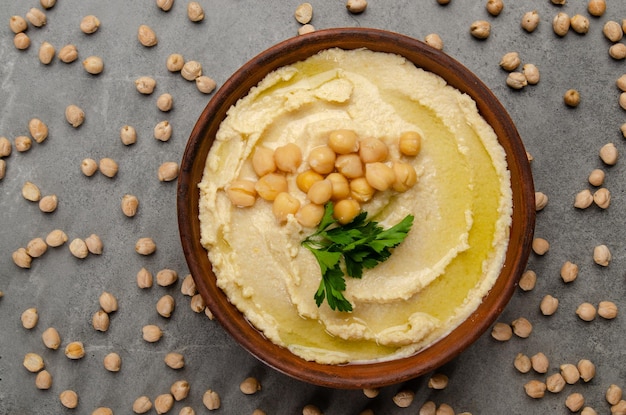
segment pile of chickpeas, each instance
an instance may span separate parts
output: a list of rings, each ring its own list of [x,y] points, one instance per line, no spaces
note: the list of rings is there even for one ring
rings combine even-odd
[[[251,161],[259,180],[239,179],[232,181],[225,192],[236,207],[249,207],[254,205],[258,197],[273,203],[273,212],[280,224],[286,222],[289,215],[293,215],[303,227],[316,227],[324,215],[324,205],[330,201],[334,201],[334,217],[341,224],[350,223],[361,211],[361,205],[371,200],[378,191],[392,190],[398,192],[405,192],[417,183],[418,177],[413,165],[401,160],[390,160],[389,145],[377,138],[360,138],[353,130],[339,129],[330,132],[326,144],[313,148],[306,159],[308,169],[297,172],[304,161],[301,148],[292,142],[273,150],[262,146],[256,148]],[[405,131],[399,137],[397,143],[399,153],[403,156],[414,157],[420,152],[422,137],[417,131]],[[308,203],[302,204],[288,185],[288,175],[296,175],[296,184],[299,190],[305,193]]]

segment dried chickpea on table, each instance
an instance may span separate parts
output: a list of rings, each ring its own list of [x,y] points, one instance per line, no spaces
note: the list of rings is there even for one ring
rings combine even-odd
[[[0,208],[0,413],[88,413],[243,413],[478,414],[519,412],[534,413],[626,414],[626,372],[624,326],[626,228],[624,151],[626,131],[625,2],[597,0],[489,0],[470,2],[457,0],[311,1],[218,2],[210,0],[165,0],[86,2],[75,0],[6,0],[0,11]],[[537,206],[534,252],[512,300],[488,332],[456,359],[423,378],[378,389],[335,391],[298,382],[263,365],[236,345],[212,318],[189,275],[178,238],[175,198],[179,162],[196,119],[216,89],[247,60],[281,40],[325,28],[358,26],[387,29],[420,39],[460,61],[486,83],[509,111],[526,145],[534,176]]]

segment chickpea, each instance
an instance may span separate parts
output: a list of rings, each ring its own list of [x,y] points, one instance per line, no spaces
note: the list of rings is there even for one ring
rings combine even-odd
[[[166,65],[167,69],[171,72],[177,72],[181,71],[185,63],[183,55],[176,53],[169,55],[166,60]]]
[[[589,29],[590,23],[588,18],[580,14],[575,14],[577,15],[572,16],[570,24],[572,29],[579,34],[586,34]]]
[[[504,7],[504,5],[503,0],[487,0],[486,6],[487,12],[493,16],[498,16],[502,11]]]
[[[300,147],[293,143],[289,143],[285,145],[277,148],[274,152],[274,160],[279,170],[289,173],[295,173],[297,169],[300,165],[302,161],[302,153]]]
[[[406,131],[401,134],[399,140],[399,149],[402,154],[409,156],[416,156],[420,152],[421,148],[421,143],[422,139],[421,135],[417,132],[413,131]]]
[[[338,154],[347,154],[357,152],[359,148],[358,135],[352,130],[341,129],[330,132],[328,140],[328,146],[334,151]]]
[[[303,226],[312,228],[317,226],[320,222],[323,217],[325,211],[324,206],[315,204],[314,203],[310,203],[303,206],[296,214],[296,218],[299,223]]]
[[[355,179],[350,182],[351,197],[358,202],[363,203],[367,202],[373,198],[376,189],[372,187],[366,178],[361,177]]]
[[[23,50],[28,49],[31,43],[29,36],[26,33],[22,32],[18,32],[14,37],[14,46],[19,50]]]
[[[594,186],[600,186],[603,184],[605,177],[605,173],[603,170],[599,169],[594,169],[590,174],[588,178],[589,183]]]
[[[395,191],[400,192],[405,192],[416,184],[418,179],[417,174],[413,166],[408,163],[400,162],[394,162],[392,165],[392,169],[395,177],[395,181],[393,182],[392,187]]]
[[[273,150],[262,146],[256,147],[256,148],[252,157],[252,165],[255,172],[259,177],[261,177],[269,173],[273,173],[277,169],[276,164],[274,160],[274,154]]]
[[[568,89],[564,95],[564,102],[567,106],[572,107],[576,107],[579,105],[580,101],[580,94],[577,90],[573,89]]]
[[[389,152],[387,145],[379,139],[375,138],[367,138],[360,141],[359,146],[359,155],[363,163],[372,163],[385,161],[387,159]]]
[[[571,19],[567,14],[563,12],[559,12],[553,19],[552,24],[554,33],[562,37],[566,35],[571,25]]]
[[[439,50],[443,50],[443,46],[444,47],[442,38],[437,34],[436,33],[432,33],[425,36],[424,41],[426,44],[434,48]]]
[[[381,162],[367,163],[365,169],[365,177],[368,183],[375,189],[380,191],[384,191],[392,187],[396,180],[395,171],[389,166]]]
[[[360,177],[362,177],[364,173],[363,169],[363,165],[360,157],[356,154],[342,154],[337,157],[335,164],[337,171],[342,174],[349,179],[354,179]]]
[[[524,13],[522,18],[521,27],[525,30],[530,33],[534,31],[537,27],[540,21],[539,13],[535,10]]]
[[[588,11],[592,16],[599,17],[603,15],[605,13],[606,9],[606,1],[604,0],[589,0],[588,5]]]
[[[336,153],[328,146],[324,145],[312,149],[309,155],[308,160],[311,169],[321,174],[328,174],[332,172],[335,167]]]
[[[243,179],[239,180],[235,180],[227,187],[226,191],[229,198],[234,205],[240,207],[248,207],[254,205],[256,198],[257,194],[255,188],[255,182],[248,180]]]
[[[313,184],[324,179],[322,175],[312,170],[306,170],[306,171],[299,173],[296,178],[296,186],[303,192],[307,194]]]
[[[254,187],[259,196],[264,199],[269,201],[273,201],[279,193],[287,192],[288,188],[287,178],[283,175],[278,173],[269,173],[258,180]]]
[[[275,199],[272,208],[273,212],[277,219],[281,222],[286,222],[290,214],[291,215],[295,215],[300,208],[300,203],[298,199],[286,192],[278,194]]]
[[[332,181],[325,179],[324,180],[318,181],[313,184],[307,193],[307,197],[311,202],[316,204],[323,205],[331,199],[333,190],[332,189]]]
[[[334,200],[339,200],[347,198],[350,196],[350,186],[347,178],[339,173],[331,173],[325,178],[331,182],[333,191],[332,198]]]
[[[360,204],[356,200],[352,199],[344,199],[337,202],[334,207],[334,216],[337,221],[341,224],[346,224],[351,222],[360,212]]]
[[[14,34],[20,33],[26,31],[28,27],[28,24],[24,18],[20,16],[15,15],[10,17],[10,28]]]
[[[470,34],[477,39],[485,39],[489,37],[490,33],[491,26],[489,22],[485,20],[480,20],[473,22],[470,26]]]

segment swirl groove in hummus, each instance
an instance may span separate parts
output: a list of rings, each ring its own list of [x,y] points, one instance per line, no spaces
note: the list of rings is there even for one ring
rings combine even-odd
[[[329,364],[397,358],[415,353],[450,331],[473,312],[497,279],[506,253],[512,209],[510,178],[503,150],[493,130],[480,115],[472,98],[447,85],[441,77],[416,67],[401,56],[365,50],[328,49],[301,62],[273,71],[232,108],[222,123],[208,157],[201,187],[200,215],[202,243],[208,251],[219,286],[246,317],[266,337],[303,358]],[[322,277],[314,257],[299,243],[314,230],[302,227],[293,217],[281,225],[275,219],[270,201],[258,200],[252,208],[233,207],[224,190],[233,179],[256,179],[250,160],[255,147],[261,145],[273,149],[292,141],[300,147],[305,159],[310,149],[325,143],[330,130],[352,129],[361,137],[375,137],[388,143],[392,157],[411,162],[420,176],[418,184],[403,194],[385,190],[363,206],[369,218],[388,228],[410,213],[415,217],[413,228],[387,261],[365,272],[362,279],[347,278],[345,296],[354,305],[353,313],[333,312],[325,303],[318,308],[313,298]],[[394,145],[402,131],[419,131],[423,136],[421,153],[415,158],[402,157]],[[297,190],[294,177],[289,177],[290,192],[304,201],[305,195]],[[299,171],[307,168],[304,162]]]

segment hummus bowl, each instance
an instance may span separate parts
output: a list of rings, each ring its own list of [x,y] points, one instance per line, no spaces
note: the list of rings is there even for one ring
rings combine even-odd
[[[294,378],[326,387],[347,388],[378,387],[398,383],[430,372],[458,355],[486,331],[508,303],[528,260],[535,222],[534,188],[527,155],[512,120],[492,92],[465,67],[442,52],[404,35],[373,29],[349,28],[323,30],[283,41],[253,58],[232,75],[210,100],[193,129],[182,159],[177,192],[179,230],[188,267],[206,304],[227,332],[245,349],[266,364]],[[252,158],[271,147],[281,174],[270,172],[291,187],[303,189],[297,179],[308,168],[282,163],[277,153],[295,142],[313,170],[311,150],[326,145],[330,134],[358,133],[361,147],[371,143],[363,138],[387,142],[395,160],[383,160],[389,167],[404,160],[418,178],[396,194],[382,186],[379,199],[363,199],[362,209],[386,227],[398,222],[408,213],[414,216],[413,228],[385,263],[364,271],[361,279],[346,278],[345,296],[355,307],[350,313],[313,299],[322,274],[314,256],[298,243],[317,227],[294,214],[277,213],[275,198],[254,185],[265,200],[252,200],[253,207],[241,207],[228,191],[232,187],[248,196],[244,181],[260,172]],[[421,154],[409,154],[393,147],[407,130],[421,138]],[[377,186],[382,174],[371,174],[370,184]],[[359,152],[366,171],[373,165]],[[312,196],[302,204],[315,204]]]

